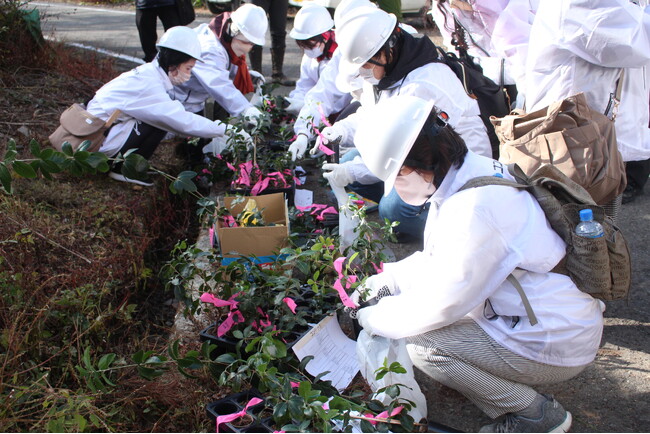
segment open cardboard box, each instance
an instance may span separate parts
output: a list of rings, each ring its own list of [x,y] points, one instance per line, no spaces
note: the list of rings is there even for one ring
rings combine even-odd
[[[258,257],[257,263],[265,263],[274,261],[276,253],[288,244],[289,228],[288,208],[284,193],[276,193],[259,196],[230,196],[224,198],[224,205],[229,208],[232,215],[237,215],[243,210],[249,199],[254,199],[266,223],[273,223],[277,226],[251,227],[223,227],[219,220],[216,224],[216,237],[223,259],[222,264],[226,265],[242,256],[254,256]]]

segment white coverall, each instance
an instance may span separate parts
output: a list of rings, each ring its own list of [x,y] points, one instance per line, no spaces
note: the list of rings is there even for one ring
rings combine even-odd
[[[175,86],[172,95],[173,99],[181,101],[188,111],[196,113],[203,109],[206,100],[211,97],[232,116],[237,116],[252,106],[251,102],[234,86],[233,81],[238,69],[236,65],[231,63],[226,49],[210,29],[208,24],[203,23],[195,29],[201,45],[201,58],[204,62],[197,62],[193,69],[191,79],[179,86]]]
[[[306,55],[303,55],[300,67],[300,76],[296,83],[296,88],[289,93],[288,97],[296,102],[303,103],[306,95],[318,82],[323,71],[331,59],[324,58],[323,60],[319,61],[315,58],[311,58]]]
[[[583,91],[592,109],[604,113],[621,72],[621,68],[625,68],[625,72],[621,103],[615,122],[618,146],[624,161],[644,160],[650,158],[649,101],[648,65],[650,61],[650,6],[641,7],[626,0],[566,0],[555,2],[541,1],[531,30],[529,54],[526,66],[526,110],[530,112],[546,107],[551,103]]]
[[[596,357],[603,329],[602,303],[578,289],[568,276],[549,272],[565,254],[566,245],[551,228],[537,201],[527,192],[504,186],[485,186],[457,192],[472,177],[499,175],[512,179],[502,164],[469,151],[461,168],[452,167],[432,197],[424,234],[424,249],[396,263],[384,264],[384,277],[396,284],[392,295],[381,298],[376,305],[358,311],[363,326],[370,333],[394,339],[407,338],[407,347],[414,364],[439,381],[462,392],[491,417],[522,410],[532,403],[538,393],[529,385],[563,381],[575,376]],[[517,290],[505,279],[511,273],[518,279],[539,322],[532,326]],[[479,332],[467,333],[469,324]]]
[[[413,95],[420,98],[434,101],[436,107],[448,114],[450,124],[463,139],[470,150],[485,156],[491,156],[491,147],[484,124],[479,116],[480,113],[477,102],[468,96],[459,80],[449,67],[441,63],[433,62],[415,69],[392,87],[380,92],[378,99],[375,98],[375,93],[371,84],[364,82],[360,101],[361,105],[357,112],[343,119],[336,122],[335,126],[343,133],[341,145],[351,145],[359,121],[363,118],[365,110],[371,107],[379,101],[399,95]],[[355,180],[363,184],[369,184],[379,181],[358,158],[349,167]]]
[[[305,104],[299,114],[294,125],[294,131],[296,135],[300,134],[304,134],[310,139],[316,135],[312,132],[311,121],[318,127],[321,123],[321,115],[318,106],[321,105],[322,112],[327,116],[339,112],[349,105],[352,100],[352,94],[340,91],[336,85],[336,78],[338,74],[341,54],[340,50],[336,49],[332,57],[324,68],[320,72],[320,76],[316,84],[305,94],[304,99]]]
[[[445,26],[445,14],[439,10],[435,2],[432,8],[431,15],[441,31],[443,42],[448,51],[454,51],[451,41],[451,32],[455,30],[451,10],[467,32],[468,53],[476,59],[483,69],[483,74],[498,84],[502,81],[502,59],[506,61],[503,67],[503,85],[516,84],[518,92],[523,96],[524,82],[524,73],[530,30],[537,6],[538,0],[473,0],[467,3],[473,7],[471,11],[460,8],[451,8],[448,3],[441,4],[446,11],[447,21]]]
[[[159,65],[157,59],[122,74],[100,88],[88,105],[87,110],[94,115],[106,121],[116,109],[122,112],[117,121],[110,130],[99,151],[110,157],[118,153],[136,125],[136,121],[140,121],[160,129],[177,134],[207,138],[219,136],[225,133],[225,124],[212,121],[187,111],[179,101],[175,101],[170,98],[169,93],[173,87],[167,75]]]

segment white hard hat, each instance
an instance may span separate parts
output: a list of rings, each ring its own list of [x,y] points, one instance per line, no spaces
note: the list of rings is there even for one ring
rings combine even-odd
[[[249,3],[246,3],[242,5],[231,14],[232,25],[231,30],[235,32],[240,32],[251,42],[262,47],[265,43],[265,37],[268,27],[268,21],[266,13],[262,8]]]
[[[294,26],[290,33],[290,37],[299,40],[306,40],[332,29],[334,23],[327,9],[323,6],[314,3],[310,3],[304,5],[296,15],[294,19]]]
[[[338,47],[341,52],[340,68],[347,74],[351,74],[356,71],[377,53],[392,34],[397,22],[396,16],[380,9],[371,7],[360,7],[354,9],[350,14],[336,30]]]
[[[334,21],[336,29],[342,25],[343,21],[347,19],[349,12],[358,7],[378,7],[377,5],[369,0],[342,0],[336,8],[334,14]]]
[[[200,61],[201,61],[201,46],[196,32],[190,28],[185,26],[176,26],[167,30],[161,37],[156,46],[158,48],[162,47],[172,49],[186,54]]]
[[[361,119],[354,138],[354,144],[359,151],[364,163],[373,174],[384,181],[384,195],[388,195],[392,189],[400,169],[422,129],[434,106],[433,101],[420,98],[410,95],[399,95],[395,97],[382,100],[374,106],[365,111]]]

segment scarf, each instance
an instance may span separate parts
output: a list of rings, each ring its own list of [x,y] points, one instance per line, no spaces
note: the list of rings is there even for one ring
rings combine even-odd
[[[209,28],[215,35],[227,50],[230,62],[238,68],[233,81],[234,86],[244,95],[254,91],[254,87],[249,73],[245,55],[237,56],[232,49],[231,42],[225,39],[231,39],[227,32],[231,19],[230,21],[231,12],[225,12],[214,17],[209,24]]]
[[[324,38],[325,42],[324,52],[321,56],[317,57],[317,61],[320,62],[323,60],[332,58],[334,52],[338,46],[335,40],[335,35],[334,31],[330,30],[322,34]]]
[[[402,31],[401,37],[398,43],[395,47],[396,58],[391,64],[386,67],[386,74],[376,87],[380,91],[387,89],[399,81],[403,79],[412,71],[420,67],[430,63],[436,62],[438,58],[438,54],[436,47],[430,39],[426,36],[417,38],[406,32]]]

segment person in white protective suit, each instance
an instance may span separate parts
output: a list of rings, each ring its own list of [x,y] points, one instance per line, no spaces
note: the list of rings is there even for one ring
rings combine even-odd
[[[550,272],[565,255],[566,244],[550,226],[536,199],[528,192],[509,187],[491,185],[459,191],[470,179],[481,176],[494,176],[513,179],[503,164],[468,150],[463,141],[432,102],[412,96],[399,96],[392,100],[381,101],[360,125],[356,132],[355,143],[370,170],[384,181],[386,194],[394,188],[406,202],[414,205],[431,204],[426,224],[423,249],[398,262],[385,264],[381,273],[370,277],[350,298],[363,307],[353,314],[367,333],[394,339],[406,338],[409,355],[415,366],[436,380],[462,393],[491,418],[505,416],[503,420],[483,427],[480,432],[565,432],[571,424],[571,415],[552,397],[537,393],[531,386],[565,381],[575,376],[594,360],[603,330],[602,302],[579,290],[569,277]],[[519,282],[538,321],[534,326],[520,296],[508,279],[510,274]]]
[[[332,58],[337,46],[333,29],[334,22],[328,10],[323,6],[313,3],[309,3],[304,5],[296,15],[294,22],[294,26],[289,35],[296,40],[297,44],[304,52],[300,68],[300,76],[293,91],[291,91],[286,99],[289,105],[285,110],[297,116],[304,105],[305,94],[315,86],[319,79],[323,70]]]
[[[437,62],[439,52],[428,37],[416,37],[402,30],[397,24],[396,17],[377,8],[362,7],[354,9],[337,29],[337,37],[341,54],[340,71],[337,81],[340,89],[348,84],[341,81],[355,75],[363,79],[363,89],[360,100],[361,106],[355,113],[335,122],[332,126],[323,129],[322,134],[329,141],[340,140],[342,146],[351,146],[358,121],[365,111],[380,101],[391,99],[399,95],[416,95],[434,102],[449,114],[454,125],[472,149],[481,154],[491,157],[491,146],[476,101],[468,96],[459,80],[447,65]],[[379,217],[401,222],[397,229],[403,239],[422,237],[427,210],[405,204],[396,193],[382,199],[383,187],[380,180],[367,169],[355,149],[346,152],[340,164],[329,163],[323,166],[325,177],[336,186],[348,187],[362,196],[379,203]]]
[[[565,0],[556,2],[540,2],[530,34],[530,44],[526,66],[526,111],[531,112],[546,107],[551,103],[583,91],[592,109],[611,116],[613,104],[611,100],[623,71],[621,100],[615,120],[618,147],[625,162],[634,162],[650,159],[649,98],[648,65],[650,61],[650,7],[637,5],[627,0]],[[638,194],[644,186],[631,182],[632,193],[628,188],[627,196]],[[648,175],[646,171],[639,181],[646,182]]]
[[[174,99],[181,101],[187,110],[197,113],[203,110],[206,100],[210,97],[231,116],[242,116],[254,121],[262,114],[245,96],[255,90],[254,82],[264,83],[264,76],[257,71],[249,70],[246,61],[246,55],[254,45],[264,46],[268,22],[266,14],[262,8],[249,4],[244,4],[233,12],[225,12],[214,17],[209,24],[201,24],[195,30],[200,40],[203,63],[196,66],[192,72],[192,77],[186,83],[175,87],[172,95]]]
[[[157,44],[159,53],[153,61],[122,74],[100,88],[88,104],[87,109],[90,113],[106,121],[116,110],[122,111],[116,123],[111,127],[99,151],[111,157],[132,149],[146,159],[150,158],[168,131],[169,132],[206,138],[212,138],[234,133],[234,128],[219,121],[212,121],[187,111],[179,101],[172,100],[169,94],[174,84],[179,84],[189,79],[192,69],[196,62],[201,62],[201,48],[195,32],[188,27],[178,26],[170,29],[163,35]],[[115,164],[109,174],[112,179],[148,186],[153,185],[150,181],[127,178],[121,172],[121,164]]]
[[[471,55],[482,68],[484,75],[496,83],[506,86],[513,106],[519,90],[524,91],[524,73],[530,29],[539,0],[438,0],[433,2],[430,14],[440,30],[443,38],[443,44],[452,52],[458,41],[467,43],[467,54]],[[460,41],[454,19],[457,21],[465,35],[464,41]],[[519,100],[523,103],[523,91]]]

